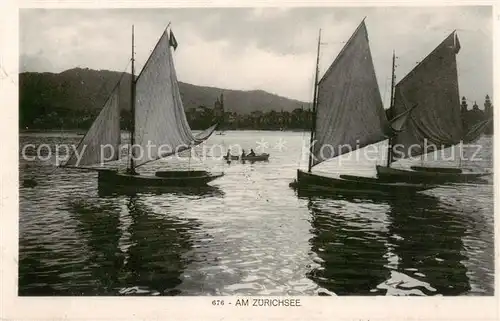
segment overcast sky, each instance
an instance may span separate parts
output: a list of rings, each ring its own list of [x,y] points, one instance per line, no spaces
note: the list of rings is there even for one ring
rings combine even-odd
[[[179,44],[174,56],[179,81],[193,84],[243,90],[260,89],[287,97],[307,101],[311,101],[318,31],[322,27],[322,42],[320,64],[320,76],[328,67],[361,21],[365,17],[374,62],[382,97],[387,102],[390,89],[391,60],[393,48],[398,56],[396,75],[399,80],[456,28],[462,48],[458,56],[460,94],[471,100],[477,100],[481,107],[487,92],[492,96],[492,13],[490,7],[433,7],[423,8],[401,7],[329,8],[258,8],[146,9],[22,9],[20,16],[20,37],[21,71],[42,71],[57,72],[76,67],[124,71],[130,59],[131,43],[131,24],[135,25],[137,73],[141,68],[169,21]]]

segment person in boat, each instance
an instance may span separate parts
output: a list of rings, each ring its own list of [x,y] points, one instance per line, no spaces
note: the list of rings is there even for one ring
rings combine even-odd
[[[255,156],[256,155],[254,151],[253,150],[252,148],[250,152],[247,156]]]
[[[243,159],[246,155],[245,150],[242,150],[242,154],[241,156]]]
[[[226,157],[228,160],[231,158],[231,153],[230,149],[228,149]]]

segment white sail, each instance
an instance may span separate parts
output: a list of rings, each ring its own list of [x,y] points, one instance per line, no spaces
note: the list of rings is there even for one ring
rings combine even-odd
[[[198,136],[194,136],[189,126],[182,103],[167,31],[165,30],[143,69],[136,81],[135,118],[135,139],[134,156],[136,167],[148,162],[180,152],[200,143],[209,137],[215,129],[215,125]]]
[[[77,147],[64,166],[84,166],[100,164],[105,162],[117,160],[120,155],[119,149],[121,140],[120,133],[120,119],[119,96],[119,82],[112,92],[98,116],[95,120],[86,134],[82,139]]]
[[[316,115],[315,144],[313,148],[313,166],[326,160],[380,141],[384,140],[390,127],[386,118],[372,60],[366,27],[363,21],[352,36],[318,84]]]
[[[432,151],[422,148],[427,144],[438,149],[446,148],[459,143],[464,137],[464,131],[461,117],[456,56],[460,49],[460,44],[454,31],[397,84],[395,89],[394,112],[401,113],[418,104],[409,118],[404,131],[397,135],[393,143],[402,147],[399,151],[395,152],[392,160],[396,161],[403,157],[417,156]]]

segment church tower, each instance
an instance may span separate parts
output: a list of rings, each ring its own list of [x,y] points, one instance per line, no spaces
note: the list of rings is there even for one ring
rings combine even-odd
[[[214,104],[214,116],[216,120],[222,121],[224,116],[223,93],[222,95],[221,93],[220,97],[218,97],[217,96],[216,101]]]
[[[492,116],[493,114],[493,108],[489,95],[486,95],[484,105],[485,109],[484,110],[486,115],[488,116]]]
[[[466,101],[466,97],[464,96],[462,97],[461,108],[461,112],[463,113],[467,112],[468,106],[467,102]]]

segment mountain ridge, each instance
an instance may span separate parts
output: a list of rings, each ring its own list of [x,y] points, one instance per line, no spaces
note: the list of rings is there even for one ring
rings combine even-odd
[[[20,84],[19,88],[21,109],[29,109],[32,104],[36,105],[45,111],[55,108],[79,109],[96,109],[101,108],[106,99],[121,77],[123,78],[120,84],[120,92],[121,108],[126,110],[130,109],[130,82],[131,74],[107,70],[98,70],[77,67],[57,73],[47,72],[24,72],[19,74]],[[260,89],[254,90],[248,90],[226,89],[213,86],[205,86],[179,82],[180,91],[185,110],[202,106],[212,108],[219,95],[224,94],[224,105],[226,111],[242,114],[249,114],[255,111],[267,112],[273,110],[290,112],[297,108],[308,109],[312,104],[270,93]]]

